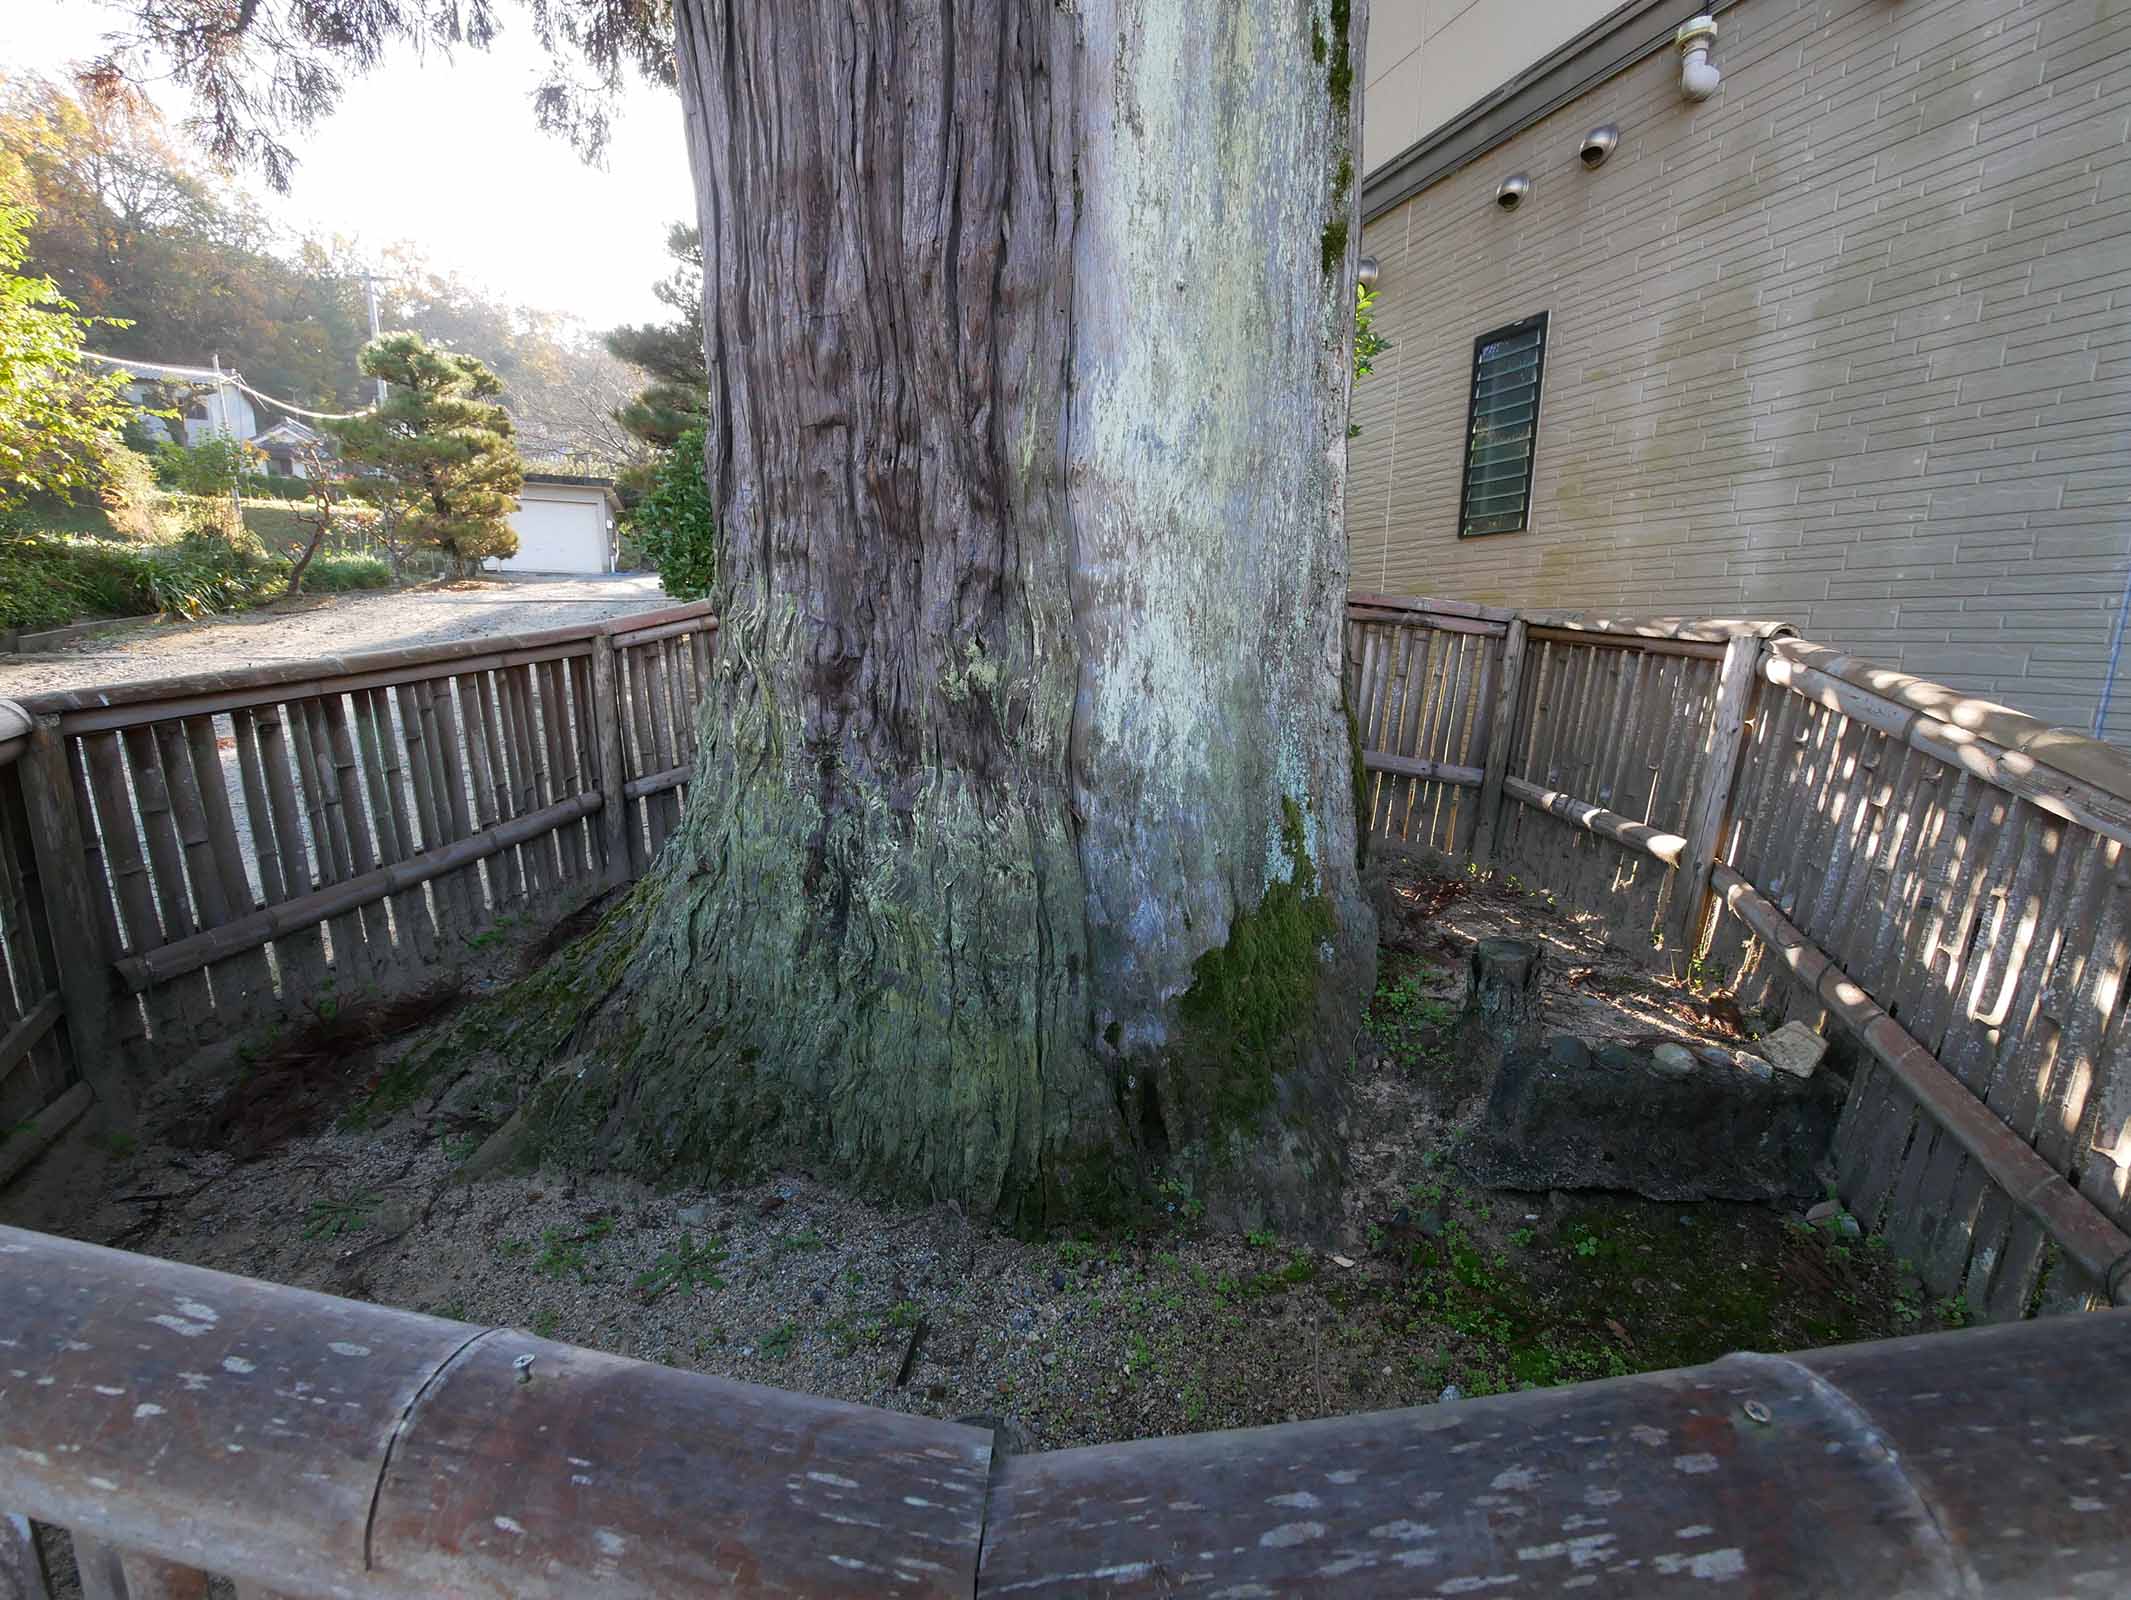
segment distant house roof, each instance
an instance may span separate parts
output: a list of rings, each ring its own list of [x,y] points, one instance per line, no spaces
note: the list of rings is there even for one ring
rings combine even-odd
[[[255,436],[251,443],[262,446],[277,443],[299,446],[322,444],[326,436],[297,419],[289,418],[279,422]]]
[[[528,486],[543,484],[597,489],[602,491],[610,506],[619,511],[620,503],[615,487],[615,481],[612,477],[575,475],[543,472],[524,472],[523,483]]]
[[[546,472],[528,471],[523,474],[523,480],[528,483],[545,483],[589,487],[613,488],[615,481],[612,477],[571,475]]]

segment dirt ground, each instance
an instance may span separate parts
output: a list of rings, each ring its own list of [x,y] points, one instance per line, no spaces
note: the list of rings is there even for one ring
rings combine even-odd
[[[417,1106],[369,1132],[328,1120],[360,1096],[401,1046],[368,1041],[360,1019],[339,1018],[232,1076],[172,1082],[138,1141],[111,1136],[87,1119],[0,1199],[0,1220],[242,1273],[542,1335],[721,1375],[941,1416],[997,1418],[1012,1448],[1056,1447],[1421,1403],[1768,1351],[1914,1332],[1965,1320],[1957,1304],[1925,1305],[1919,1280],[1872,1241],[1762,1206],[1668,1205],[1613,1194],[1487,1192],[1459,1172],[1457,1143],[1481,1103],[1449,1061],[1466,955],[1475,939],[1511,933],[1542,942],[1551,1024],[1585,1037],[1723,1039],[1735,1014],[1640,970],[1590,923],[1479,877],[1409,876],[1388,893],[1380,984],[1352,1067],[1351,1174],[1338,1238],[1314,1245],[1209,1230],[1189,1195],[1171,1192],[1137,1230],[1035,1241],[1000,1236],[943,1207],[891,1210],[851,1197],[799,1170],[739,1188],[658,1190],[630,1180],[552,1174],[454,1182],[482,1134]],[[496,950],[475,991],[508,981],[511,959]],[[422,1007],[371,1021],[369,1034],[416,1021]],[[235,1149],[212,1147],[214,1129],[249,1129]],[[276,1073],[307,1090],[294,1103],[272,1087]]]
[[[119,626],[50,653],[0,656],[0,697],[95,686],[372,650],[409,647],[590,622],[671,604],[654,574],[631,574],[606,577],[493,577],[399,590],[311,596],[196,622],[155,622]]]

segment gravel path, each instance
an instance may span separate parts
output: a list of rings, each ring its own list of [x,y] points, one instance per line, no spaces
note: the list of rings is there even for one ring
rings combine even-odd
[[[492,578],[411,590],[322,596],[196,623],[145,623],[112,630],[53,653],[0,657],[0,697],[231,669],[248,665],[437,643],[590,622],[671,604],[654,574],[621,576]]]

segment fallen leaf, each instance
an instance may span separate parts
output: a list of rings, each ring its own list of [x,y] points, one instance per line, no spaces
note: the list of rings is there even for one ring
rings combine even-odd
[[[1626,1329],[1618,1320],[1609,1317],[1604,1320],[1608,1328],[1624,1342],[1632,1344],[1632,1340]]]
[[[1338,1266],[1349,1269],[1355,1267],[1356,1263],[1353,1259],[1337,1254],[1333,1254],[1329,1258]]]

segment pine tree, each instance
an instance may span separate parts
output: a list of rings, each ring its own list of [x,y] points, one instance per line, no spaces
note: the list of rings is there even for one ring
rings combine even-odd
[[[671,276],[654,286],[655,297],[679,313],[674,323],[621,326],[607,335],[606,346],[614,356],[641,370],[652,380],[634,399],[617,410],[616,419],[631,433],[663,451],[671,451],[685,433],[703,430],[707,419],[708,369],[706,362],[702,296],[703,260],[700,228],[678,222],[668,231],[667,248],[678,264]]]
[[[405,541],[437,545],[451,556],[458,574],[469,575],[483,558],[514,554],[518,541],[506,518],[515,508],[524,475],[507,413],[493,398],[501,392],[501,381],[479,359],[432,346],[418,334],[400,331],[369,343],[361,355],[362,372],[391,385],[384,405],[358,419],[331,425],[349,465],[375,468],[407,487],[410,502],[399,527]]]

